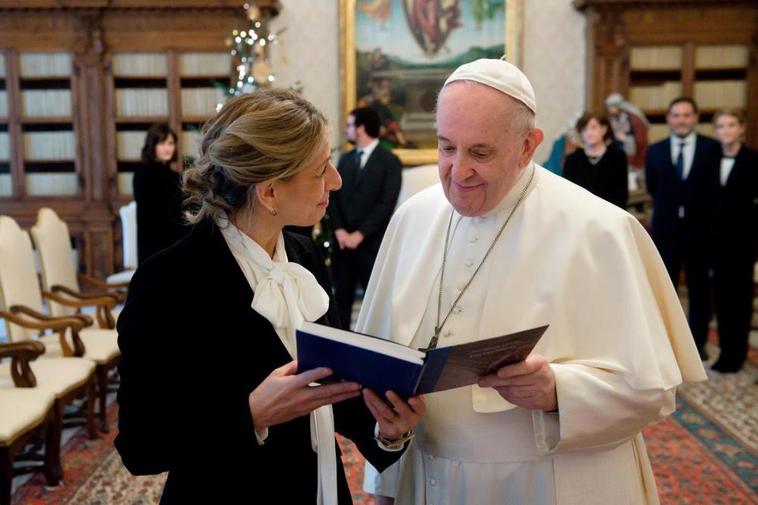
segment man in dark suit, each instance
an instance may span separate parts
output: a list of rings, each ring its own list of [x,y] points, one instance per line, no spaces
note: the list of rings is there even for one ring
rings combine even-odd
[[[346,127],[346,138],[357,147],[342,155],[338,163],[338,169],[343,181],[342,188],[334,193],[329,211],[335,236],[336,247],[332,259],[332,268],[335,282],[337,304],[343,328],[349,328],[357,281],[365,290],[385,231],[396,205],[400,189],[402,165],[397,156],[379,145],[380,118],[376,111],[366,107],[354,109],[348,116]]]
[[[710,269],[712,262],[715,198],[715,191],[718,185],[719,144],[714,140],[696,133],[695,129],[698,119],[697,104],[690,97],[680,97],[670,103],[666,117],[671,133],[669,137],[649,147],[646,158],[646,176],[647,190],[653,198],[652,235],[674,285],[678,285],[680,271],[683,265],[687,283],[689,303],[689,324],[702,359],[707,359],[705,348],[711,311],[710,302]]]

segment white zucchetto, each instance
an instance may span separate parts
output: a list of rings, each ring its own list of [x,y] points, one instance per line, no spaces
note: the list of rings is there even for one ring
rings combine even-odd
[[[469,80],[477,82],[493,88],[521,102],[536,114],[536,102],[533,87],[525,75],[514,65],[501,59],[479,59],[475,61],[459,66],[446,80],[443,88],[452,82]]]

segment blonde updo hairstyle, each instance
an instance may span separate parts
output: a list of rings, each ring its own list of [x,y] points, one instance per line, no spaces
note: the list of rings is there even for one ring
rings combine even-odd
[[[194,224],[209,218],[215,221],[224,212],[230,217],[236,211],[252,205],[255,185],[265,181],[275,179],[288,180],[310,161],[327,135],[327,122],[324,116],[308,101],[292,90],[263,90],[229,99],[213,119],[204,124],[199,158],[196,166],[184,171],[183,188],[187,196],[186,203],[189,209],[186,214],[187,220]]]

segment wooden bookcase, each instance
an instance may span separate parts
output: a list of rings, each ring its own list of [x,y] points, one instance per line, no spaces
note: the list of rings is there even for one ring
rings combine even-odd
[[[745,1],[685,0],[574,0],[574,5],[587,14],[587,105],[601,111],[605,97],[615,91],[621,93],[643,110],[651,122],[650,141],[654,142],[668,136],[665,115],[669,100],[681,95],[691,96],[698,102],[701,112],[699,130],[710,136],[713,132],[711,121],[715,111],[723,107],[738,107],[747,114],[747,143],[758,147],[758,3]]]
[[[172,49],[163,53],[113,53],[109,79],[108,109],[111,113],[116,141],[116,192],[125,204],[132,196],[132,173],[140,161],[140,154],[147,129],[156,122],[167,122],[178,135],[180,155],[179,163],[197,156],[199,131],[203,123],[213,116],[217,105],[225,100],[225,90],[230,84],[231,58],[229,52],[184,52]]]
[[[215,105],[223,100],[223,88],[229,86],[232,69],[225,41],[233,29],[246,26],[245,12],[238,0],[46,0],[18,1],[0,0],[0,212],[16,219],[22,227],[31,227],[41,206],[50,206],[68,223],[83,271],[101,276],[121,268],[119,208],[131,200],[131,174],[139,159],[145,132],[154,122],[168,122],[178,134],[181,155],[195,155],[198,129],[215,111]]]

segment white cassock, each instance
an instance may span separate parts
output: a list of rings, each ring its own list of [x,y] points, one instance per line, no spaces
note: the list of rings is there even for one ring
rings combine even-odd
[[[521,409],[503,400],[494,389],[474,386],[426,395],[427,414],[415,431],[417,435],[402,460],[379,476],[368,464],[364,486],[368,492],[397,497],[397,505],[591,504],[658,504],[654,479],[641,434],[642,428],[669,415],[675,408],[675,388],[684,381],[703,381],[706,377],[678,298],[650,237],[633,216],[535,164],[535,175],[527,193],[484,265],[452,313],[440,336],[439,347],[500,335],[546,324],[551,325],[533,351],[547,357],[555,374],[559,414]],[[440,271],[446,230],[452,210],[439,184],[414,196],[396,212],[386,233],[358,319],[357,330],[417,347],[427,346],[435,324]],[[442,301],[442,318],[481,260],[529,177],[529,167],[503,201],[484,217],[463,217],[454,212]]]

